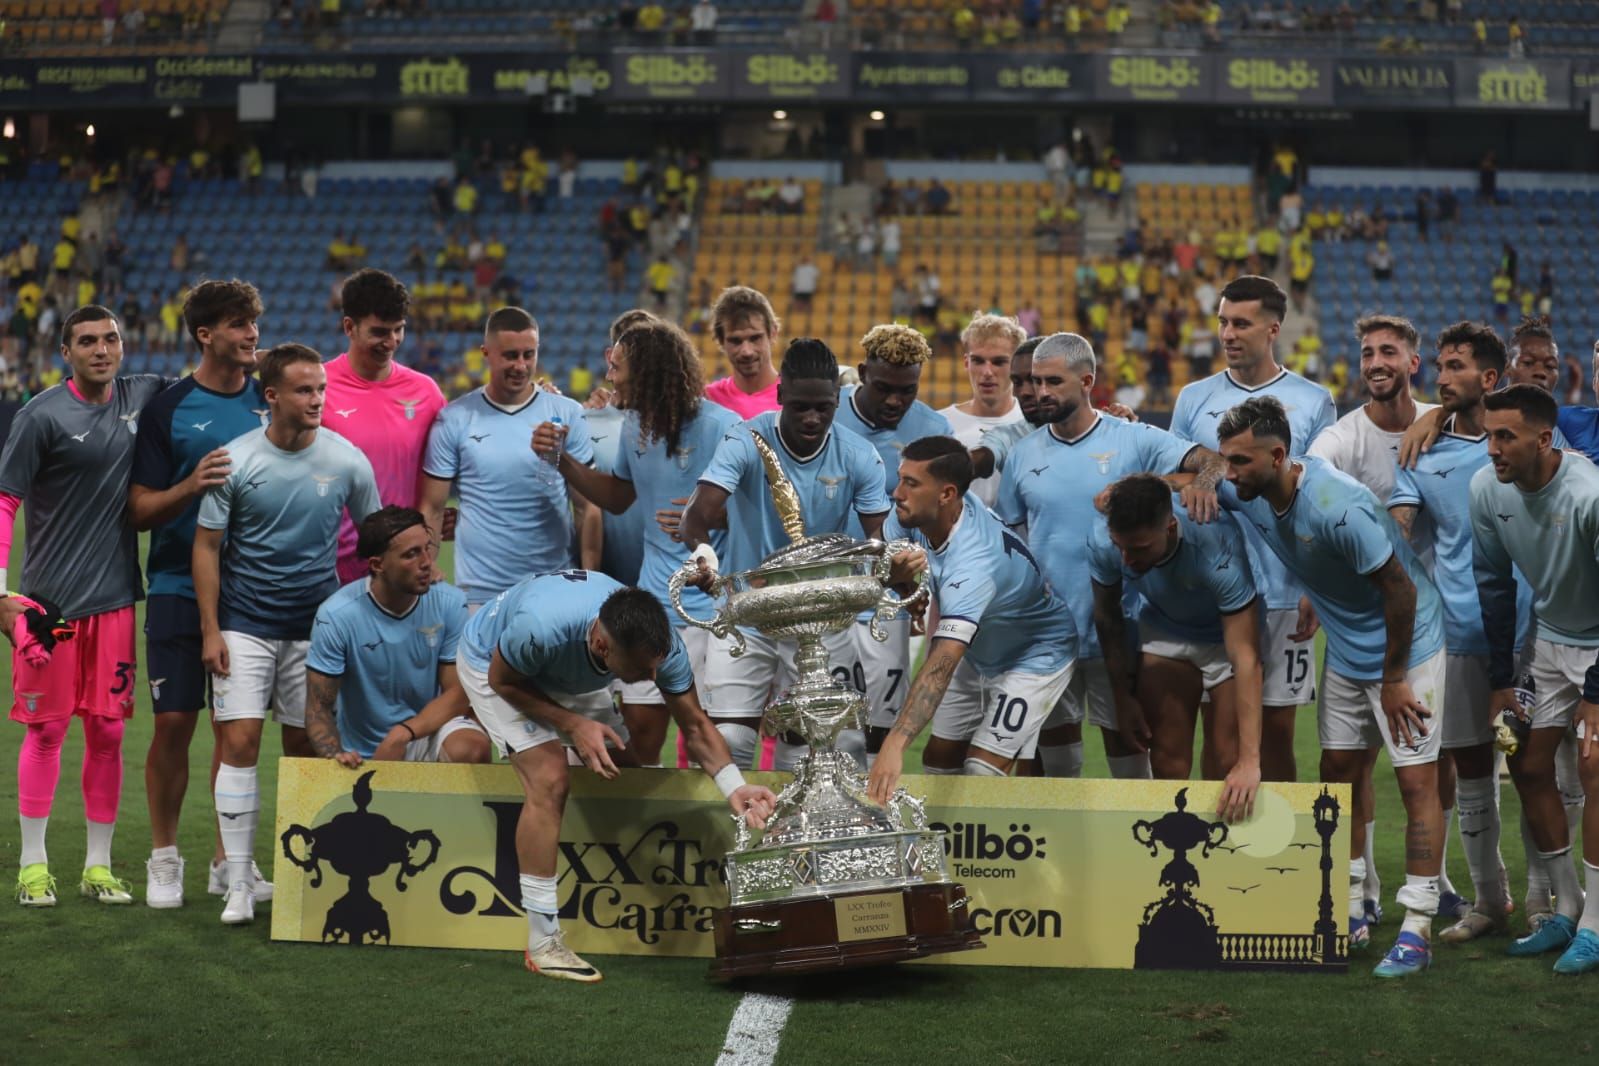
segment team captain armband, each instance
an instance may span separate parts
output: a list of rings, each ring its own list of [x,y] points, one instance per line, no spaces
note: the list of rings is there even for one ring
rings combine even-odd
[[[964,644],[970,644],[974,638],[979,628],[977,623],[958,616],[944,616],[939,619],[938,624],[932,636],[936,638],[944,638],[956,640]]]

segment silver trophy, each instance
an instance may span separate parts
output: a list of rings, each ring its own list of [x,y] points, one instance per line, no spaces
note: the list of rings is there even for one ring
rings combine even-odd
[[[907,541],[857,540],[843,533],[806,537],[798,500],[769,443],[752,431],[790,545],[768,556],[757,568],[718,579],[711,595],[726,598],[713,620],[696,619],[683,608],[679,593],[698,565],[691,559],[669,580],[670,599],[682,620],[731,642],[734,657],[744,653],[743,625],[774,639],[794,641],[796,683],[764,709],[763,735],[798,734],[809,746],[764,830],[752,831],[740,818],[735,845],[724,865],[731,906],[717,912],[715,978],[844,968],[982,946],[965,915],[965,891],[950,879],[942,832],[929,829],[922,802],[900,787],[884,809],[867,798],[866,779],[853,758],[835,747],[843,729],[864,727],[866,700],[831,675],[823,638],[853,626],[861,613],[871,611],[870,634],[880,642],[888,638],[883,623],[926,602],[925,569],[911,598],[902,598],[887,586],[893,555],[916,546]]]

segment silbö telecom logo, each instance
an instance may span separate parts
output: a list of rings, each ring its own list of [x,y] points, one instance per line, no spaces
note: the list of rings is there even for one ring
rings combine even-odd
[[[933,822],[928,828],[945,833],[944,848],[956,877],[966,880],[1016,880],[1019,875],[1017,867],[1028,862],[1045,859],[1047,838],[1033,835],[1030,823],[1009,823],[1004,833],[982,822]],[[1059,939],[1062,934],[1062,915],[1051,909],[973,907],[970,913],[974,928],[983,935],[995,938],[1036,938]]]

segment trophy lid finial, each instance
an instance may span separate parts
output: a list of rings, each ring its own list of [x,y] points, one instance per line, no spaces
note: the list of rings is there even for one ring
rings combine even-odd
[[[794,486],[783,471],[777,455],[771,444],[752,428],[751,437],[764,466],[774,505],[784,529],[791,542],[796,543],[806,538],[805,529],[800,501]]]

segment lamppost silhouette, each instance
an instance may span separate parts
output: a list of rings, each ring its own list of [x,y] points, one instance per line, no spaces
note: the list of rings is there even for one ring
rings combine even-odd
[[[1313,928],[1321,958],[1325,961],[1338,958],[1338,925],[1334,918],[1331,876],[1333,868],[1331,842],[1338,823],[1339,804],[1325,786],[1313,803],[1314,827],[1321,839],[1321,858],[1322,888],[1319,906],[1319,917]]]

